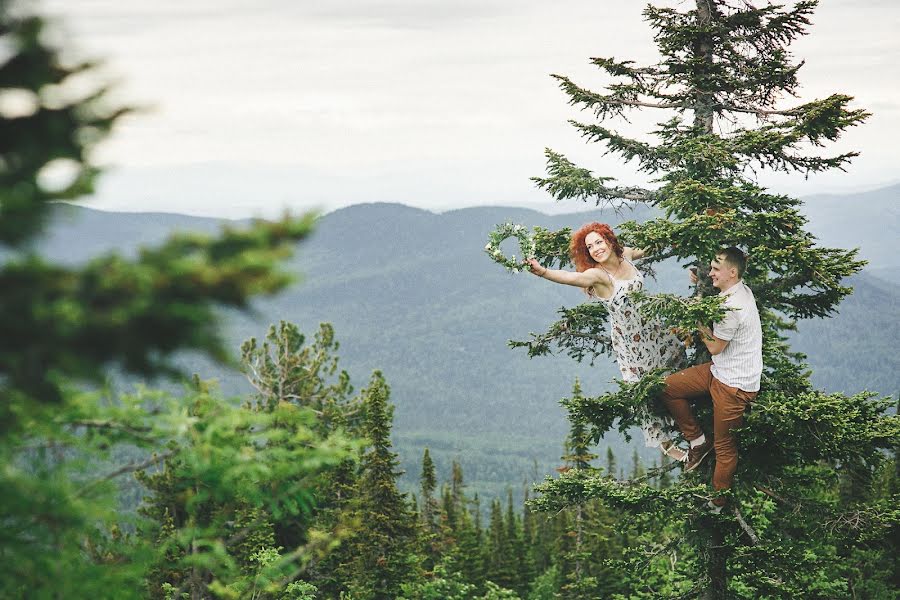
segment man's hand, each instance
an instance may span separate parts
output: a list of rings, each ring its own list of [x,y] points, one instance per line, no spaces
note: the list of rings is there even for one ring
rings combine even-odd
[[[689,270],[689,277],[690,283],[695,286],[698,282],[698,280],[697,267],[690,267]]]
[[[729,342],[715,337],[710,327],[700,323],[697,324],[697,329],[700,334],[701,341],[703,341],[711,355],[716,355],[722,352],[727,346]]]

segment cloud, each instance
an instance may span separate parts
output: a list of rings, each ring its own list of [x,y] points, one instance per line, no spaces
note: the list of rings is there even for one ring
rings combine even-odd
[[[393,179],[397,196],[415,195],[399,183],[413,181],[427,189],[429,178],[418,175],[464,164],[469,186],[460,191],[489,203],[498,193],[497,178],[540,174],[543,148],[550,145],[600,174],[633,178],[633,167],[582,142],[565,121],[584,116],[569,105],[548,73],[564,73],[593,90],[608,82],[587,62],[590,56],[614,56],[644,63],[657,59],[651,32],[642,17],[643,3],[572,0],[562,3],[533,0],[331,0],[158,0],[153,3],[131,3],[118,0],[47,0],[52,11],[65,17],[84,53],[108,59],[111,70],[125,79],[120,92],[130,103],[155,105],[157,110],[130,118],[101,152],[102,158],[125,169],[142,167],[171,168],[209,160],[224,164],[293,165],[326,178],[351,171],[361,175],[393,172],[378,182],[387,197]],[[819,6],[810,35],[796,42],[795,56],[808,62],[800,74],[802,100],[840,92],[857,96],[860,107],[879,108],[873,120],[849,135],[849,148],[863,150],[856,176],[873,176],[896,162],[890,154],[900,126],[893,104],[898,95],[900,42],[894,37],[900,6],[869,2],[827,2]],[[631,134],[652,130],[658,116],[638,113],[633,126],[610,124]],[[359,202],[366,185],[346,189]]]

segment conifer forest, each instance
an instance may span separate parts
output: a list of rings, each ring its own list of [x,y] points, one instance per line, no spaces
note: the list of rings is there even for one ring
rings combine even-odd
[[[586,142],[635,166],[648,187],[625,186],[568,158],[562,149],[545,149],[546,173],[533,179],[549,200],[622,210],[636,203],[654,208],[650,218],[616,227],[626,245],[648,250],[636,267],[650,272],[667,260],[699,274],[694,295],[642,294],[639,306],[683,337],[691,364],[710,360],[694,325],[722,320],[725,310],[706,272],[719,247],[738,246],[750,256],[744,279],[755,294],[763,331],[763,381],[738,437],[740,463],[724,511],[709,511],[714,458],[690,473],[666,458],[652,464],[602,445],[609,431],[631,437],[642,405],[655,405],[665,373],[656,371],[595,397],[573,376],[569,397],[545,399],[569,419],[556,470],[495,498],[473,493],[461,463],[440,464],[429,448],[415,458],[414,488],[400,485],[401,460],[391,438],[395,414],[389,378],[380,370],[350,375],[340,365],[340,351],[354,339],[325,322],[312,331],[280,318],[235,349],[224,340],[222,312],[252,311],[254,299],[282,291],[296,279],[283,262],[316,230],[316,214],[230,225],[213,236],[185,231],[130,255],[108,252],[76,265],[53,261],[35,249],[57,203],[90,197],[101,174],[93,151],[125,118],[140,118],[139,108],[117,104],[107,86],[70,92],[70,81],[95,71],[97,63],[68,61],[65,41],[46,35],[47,22],[29,3],[0,0],[0,95],[16,95],[18,111],[0,110],[0,566],[0,597],[14,599],[494,600],[691,599],[896,599],[900,594],[900,429],[896,397],[815,389],[803,355],[791,350],[787,336],[801,320],[832,318],[853,289],[845,282],[866,264],[854,250],[823,247],[809,231],[799,200],[761,187],[755,173],[769,170],[797,176],[847,168],[858,151],[831,151],[832,143],[871,116],[840,85],[827,97],[794,103],[804,60],[791,52],[791,43],[809,33],[817,1],[694,0],[643,9],[659,60],[641,65],[598,39],[597,51],[624,58],[587,58],[605,87],[592,88],[564,74],[551,75],[580,119],[570,122]],[[506,353],[526,353],[536,363],[553,353],[584,363],[613,354],[604,305],[587,302],[562,309],[544,333],[522,332]],[[570,268],[570,231],[505,223],[489,234],[486,261],[494,260],[498,277],[529,277],[521,259],[531,257],[548,268]],[[242,375],[253,392],[232,398],[207,374],[186,372],[181,357],[197,355]],[[616,130],[634,113],[656,117],[657,128],[632,138]],[[504,255],[501,244],[513,237],[521,244],[518,258]],[[699,403],[698,419],[710,431],[712,407]]]

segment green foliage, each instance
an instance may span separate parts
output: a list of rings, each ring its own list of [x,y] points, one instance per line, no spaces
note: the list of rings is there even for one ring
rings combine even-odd
[[[0,40],[11,52],[0,66],[0,90],[18,93],[25,108],[13,114],[0,115],[0,224],[0,244],[13,247],[23,245],[42,229],[50,202],[61,200],[72,200],[92,192],[98,169],[90,162],[90,155],[97,144],[111,131],[118,119],[131,109],[111,105],[106,88],[93,89],[86,95],[77,91],[75,77],[96,72],[96,63],[85,61],[74,63],[62,49],[46,43],[51,31],[45,20],[22,9],[20,2],[1,0],[0,5]],[[54,177],[54,171],[63,173],[63,177]]]
[[[281,403],[266,414],[237,408],[198,381],[180,397],[139,388],[133,395],[115,396],[97,387],[112,369],[140,376],[181,375],[171,356],[180,351],[198,352],[226,366],[233,363],[219,329],[218,308],[247,309],[253,296],[281,291],[293,278],[277,264],[310,232],[313,216],[225,229],[217,237],[179,233],[155,248],[144,248],[133,259],[105,253],[76,268],[52,264],[34,251],[32,243],[41,232],[55,201],[76,199],[90,193],[99,171],[92,161],[92,151],[129,109],[109,105],[106,88],[86,89],[79,83],[96,75],[94,62],[73,63],[65,50],[56,46],[45,22],[20,3],[1,0],[0,5],[0,43],[5,51],[0,68],[0,94],[16,94],[24,110],[0,115],[0,310],[3,334],[0,344],[0,446],[3,528],[0,544],[4,565],[0,582],[2,597],[44,597],[138,598],[149,585],[155,595],[206,594],[207,583],[226,590],[241,577],[252,556],[240,542],[249,538],[232,524],[301,513],[311,506],[310,480],[348,456],[351,447],[341,435],[318,437],[310,426],[316,421],[309,410]],[[117,514],[116,481],[121,476],[161,465],[165,469],[143,479],[159,488],[152,524],[137,516]],[[311,547],[286,555],[278,568],[292,570],[312,557]],[[331,536],[316,533],[314,548],[331,546]],[[271,535],[253,530],[256,543],[272,542]]]
[[[223,597],[239,597],[248,586],[275,590],[292,580],[292,574],[333,547],[334,537],[313,531],[307,532],[307,544],[291,550],[287,556],[273,555],[272,521],[301,518],[312,511],[315,499],[312,484],[318,476],[341,463],[353,447],[337,434],[323,439],[313,431],[314,412],[285,402],[268,411],[252,411],[221,399],[207,385],[200,385],[189,401],[184,432],[177,444],[172,441],[161,472],[138,477],[154,494],[140,512],[151,520],[145,537],[155,540],[161,551],[150,585],[152,594],[158,595],[166,583],[196,595],[207,588]],[[248,566],[258,563],[259,567],[248,581]]]
[[[402,594],[398,600],[467,600],[473,597],[475,586],[465,580],[459,572],[448,573],[443,565],[437,565],[434,570],[434,574],[429,580],[412,583],[406,583],[401,586]]]
[[[590,364],[593,365],[595,359],[604,354],[608,355],[612,354],[612,343],[607,324],[608,312],[605,305],[601,303],[586,303],[573,308],[559,308],[558,313],[563,317],[551,326],[547,332],[542,334],[531,333],[531,339],[527,341],[509,341],[510,348],[526,348],[529,357],[544,356],[564,349],[569,356],[579,362],[586,358],[590,358]]]

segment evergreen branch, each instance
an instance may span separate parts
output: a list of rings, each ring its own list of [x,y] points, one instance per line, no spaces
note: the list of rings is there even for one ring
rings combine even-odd
[[[848,531],[858,534],[859,532],[895,529],[900,525],[900,510],[895,502],[899,499],[895,493],[893,498],[889,498],[887,504],[883,506],[875,505],[866,505],[858,506],[846,511],[835,513],[824,525],[832,535],[838,531]]]
[[[634,382],[617,381],[618,390],[607,393],[597,397],[584,397],[579,395],[561,401],[568,411],[578,419],[589,424],[588,438],[596,443],[618,421],[617,429],[625,435],[626,439],[630,438],[629,429],[640,424],[639,419],[645,406],[656,406],[658,397],[664,385],[664,369],[658,369],[647,374],[639,380]]]
[[[533,256],[545,267],[551,267],[555,264],[559,269],[571,264],[569,252],[569,247],[571,240],[571,228],[563,228],[555,232],[535,225],[533,229],[532,239],[534,252]]]
[[[670,165],[665,148],[658,148],[632,138],[627,138],[599,125],[584,124],[574,120],[568,122],[576,128],[588,143],[603,142],[607,145],[607,152],[614,152],[619,154],[627,161],[637,158],[640,163],[640,170],[651,172],[659,171]]]
[[[721,321],[729,309],[724,306],[725,297],[721,295],[684,297],[672,294],[663,294],[649,295],[641,291],[630,293],[636,305],[648,321],[658,320],[676,332],[687,333],[695,330],[698,323],[705,324]]]
[[[659,77],[665,75],[664,71],[655,66],[647,67],[633,67],[634,61],[617,61],[613,58],[608,58],[594,57],[590,59],[590,63],[605,70],[611,75],[616,76],[628,77],[635,79],[641,79],[645,76]]]
[[[642,512],[666,513],[686,517],[694,513],[694,503],[685,501],[696,499],[709,499],[705,486],[680,483],[664,489],[660,489],[640,483],[631,485],[611,479],[591,469],[572,469],[555,478],[549,478],[535,488],[542,496],[529,500],[528,506],[540,511],[554,511],[582,504],[593,498],[600,498],[610,507]]]
[[[781,504],[784,504],[791,507],[796,511],[802,509],[802,504],[789,500],[778,494],[769,488],[758,484],[755,484],[754,488]]]
[[[124,432],[130,436],[145,442],[153,442],[155,440],[143,434],[153,430],[148,426],[134,426],[111,421],[92,419],[94,420],[79,420],[69,421],[64,424],[76,427],[83,427],[91,429],[104,429]]]
[[[554,74],[550,76],[558,81],[561,88],[569,97],[569,105],[581,105],[585,108],[592,110],[597,118],[602,120],[611,116],[624,116],[623,108],[636,108],[643,107],[668,109],[675,108],[683,110],[690,107],[682,103],[656,103],[639,100],[641,95],[653,95],[653,87],[645,84],[640,77],[632,77],[632,84],[613,84],[608,87],[614,92],[610,94],[599,94],[578,86],[567,77],[562,75]]]
[[[182,375],[167,355],[180,350],[197,350],[224,364],[231,361],[218,329],[217,307],[247,309],[250,296],[279,291],[293,278],[277,267],[277,261],[289,254],[294,243],[310,233],[314,215],[303,218],[272,223],[261,222],[243,231],[226,228],[218,239],[199,235],[175,235],[159,248],[142,250],[138,258],[130,261],[114,254],[98,257],[82,268],[63,268],[33,257],[6,263],[0,270],[0,289],[16,289],[17,294],[0,297],[0,313],[20,315],[0,341],[0,379],[7,390],[24,392],[40,402],[51,403],[62,401],[58,377],[98,380],[109,364],[119,364],[126,372],[144,375]],[[33,331],[44,331],[43,337],[34,337]],[[45,365],[55,365],[55,371],[47,370]]]
[[[137,471],[141,471],[149,467],[164,461],[169,458],[177,454],[180,450],[174,449],[159,455],[154,454],[150,459],[142,462],[135,462],[124,465],[102,477],[85,485],[76,492],[75,496],[79,497],[83,496],[89,491],[101,484],[116,478],[124,474]]]
[[[569,356],[579,362],[589,355],[591,366],[597,357],[603,354],[611,354],[612,346],[606,323],[608,316],[605,306],[594,301],[571,308],[561,307],[557,312],[563,317],[551,325],[547,332],[539,335],[531,332],[531,339],[527,341],[519,341],[509,340],[508,345],[512,348],[527,348],[529,358],[551,354],[555,345],[557,351],[566,350]]]
[[[774,109],[769,109],[758,107],[743,107],[731,104],[717,104],[716,109],[720,111],[735,112],[749,114],[754,114],[760,116],[796,116],[800,114],[800,107],[782,110]]]
[[[663,474],[673,470],[682,463],[675,461],[671,461],[666,464],[663,464],[658,467],[648,469],[645,475],[639,477],[626,480],[623,483],[630,485],[635,485],[646,482],[650,480],[658,477]]]
[[[547,191],[558,201],[574,198],[583,201],[594,200],[597,207],[605,202],[614,208],[624,207],[625,202],[653,203],[655,192],[634,186],[611,186],[605,185],[614,178],[594,176],[591,170],[578,167],[564,156],[549,149],[545,149],[548,178],[531,177],[539,188]],[[618,205],[613,203],[619,201]]]

